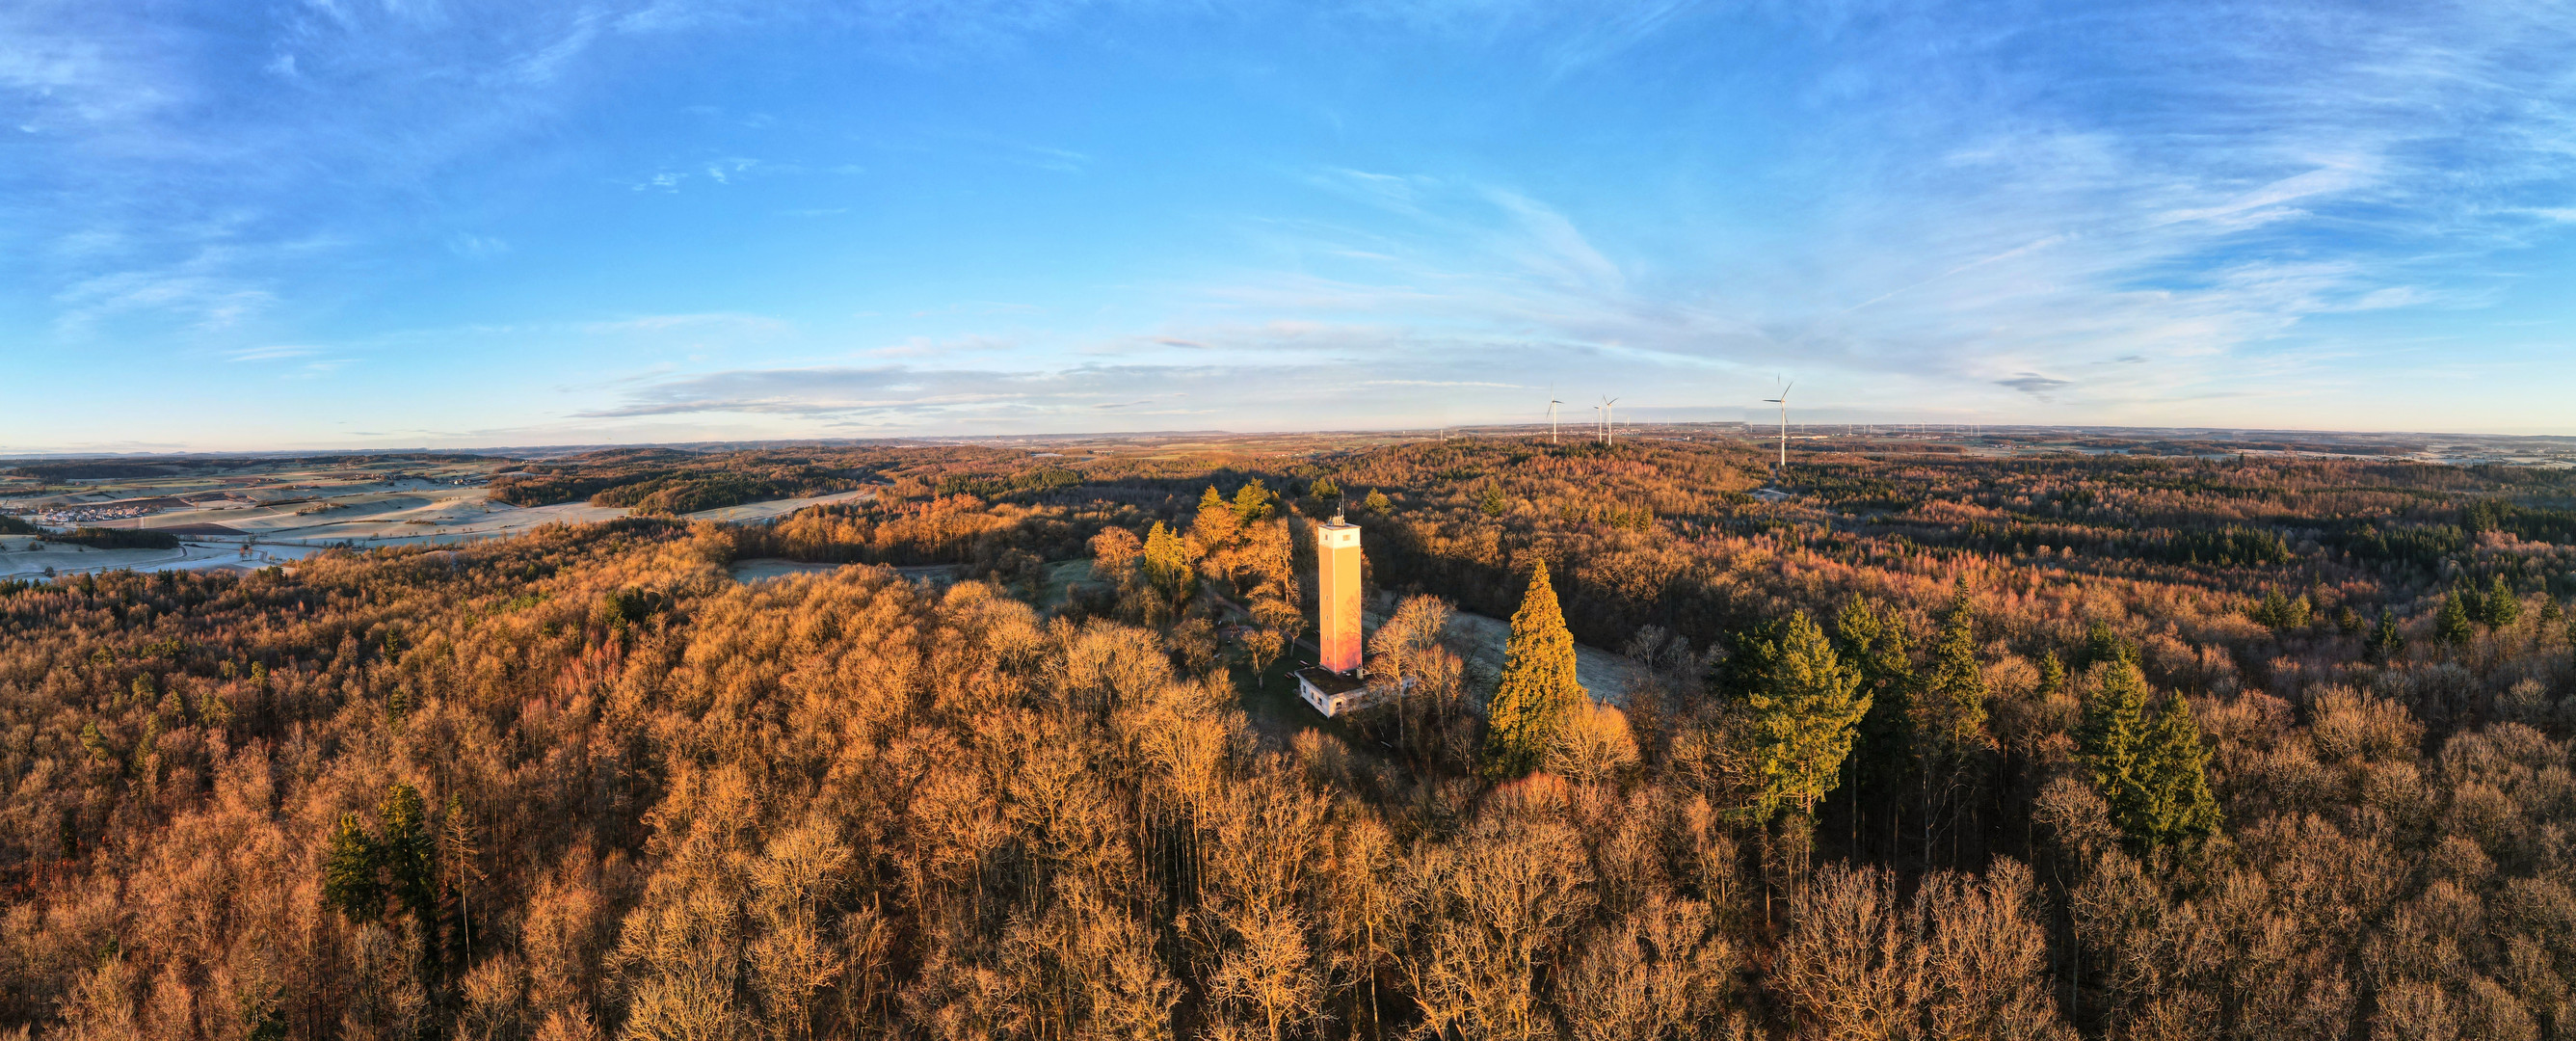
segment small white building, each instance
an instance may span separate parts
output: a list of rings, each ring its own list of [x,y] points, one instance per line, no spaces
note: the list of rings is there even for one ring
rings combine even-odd
[[[1374,696],[1365,678],[1358,673],[1340,673],[1318,666],[1311,666],[1294,672],[1298,685],[1300,697],[1321,714],[1329,718],[1371,704]]]

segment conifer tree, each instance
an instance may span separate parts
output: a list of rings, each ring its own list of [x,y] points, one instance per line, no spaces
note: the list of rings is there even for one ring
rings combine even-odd
[[[2128,810],[2143,801],[2146,724],[2144,716],[2147,693],[2143,679],[2133,663],[2118,660],[2094,666],[2095,689],[2085,708],[2078,735],[2080,748],[2091,779],[2125,829],[2129,819]]]
[[[94,720],[84,722],[79,735],[79,741],[94,763],[106,766],[116,766],[120,759]]]
[[[1846,600],[1836,614],[1836,650],[1850,664],[1859,670],[1867,688],[1874,695],[1886,691],[1890,685],[1910,678],[1905,627],[1899,617],[1867,599],[1854,595]]]
[[[1933,649],[1929,667],[1914,696],[1910,718],[1922,781],[1923,829],[1927,859],[1930,854],[1937,811],[1978,768],[1983,754],[1994,744],[1985,729],[1988,691],[1976,653],[1972,612],[1963,590],[1955,600]]]
[[[2221,814],[2207,780],[2208,749],[2186,699],[2177,691],[2168,696],[2150,732],[2148,792],[2144,829],[2151,841],[2162,844],[2217,832]]]
[[[2463,589],[2454,587],[2437,616],[2435,634],[2437,642],[2454,647],[2465,646],[2474,637],[2473,618],[2477,612],[2471,612],[2468,603],[2469,594]]]
[[[388,894],[406,911],[425,924],[431,921],[435,900],[435,837],[430,828],[424,803],[418,791],[406,782],[397,781],[389,788],[378,812],[383,832],[377,848],[378,860],[387,870]]]
[[[2490,628],[2500,630],[2510,627],[2518,621],[2522,608],[2519,598],[2511,588],[2505,576],[2500,573],[2493,577],[2492,583],[2483,605],[2483,620]]]
[[[2405,639],[2399,631],[2393,612],[2383,608],[2366,646],[2366,658],[2374,664],[2385,665],[2402,657],[2405,646]]]
[[[1574,711],[1585,704],[1586,696],[1578,682],[1574,642],[1566,627],[1543,560],[1535,566],[1522,603],[1512,618],[1504,671],[1489,706],[1489,725],[1485,757],[1489,773],[1504,777],[1525,773],[1538,763]]]
[[[1905,719],[1910,701],[1907,690],[1913,681],[1906,629],[1901,616],[1857,595],[1848,598],[1837,612],[1835,649],[1844,661],[1857,669],[1862,679],[1862,691],[1872,698],[1872,708],[1861,726],[1861,744],[1872,749],[1870,757],[1909,758]]]
[[[1364,499],[1363,505],[1365,509],[1374,514],[1382,514],[1388,511],[1391,506],[1390,500],[1379,490],[1372,489]]]
[[[2206,754],[2196,722],[2178,694],[2170,697],[2152,719],[2148,715],[2149,690],[2135,663],[2119,661],[2095,668],[2097,689],[2086,709],[2079,736],[2082,756],[2094,785],[2109,806],[2113,820],[2130,838],[2146,844],[2161,844],[2215,831],[2218,822],[2216,803],[2206,784]]]
[[[1195,575],[1191,567],[1188,545],[1158,520],[1150,529],[1143,548],[1142,561],[1145,578],[1174,606],[1184,603],[1193,591]]]
[[[2088,669],[2099,663],[2124,660],[2135,664],[2138,652],[2136,645],[2111,629],[2107,623],[2096,619],[2089,625],[2084,657],[2079,666]]]
[[[2055,650],[2050,650],[2043,655],[2040,665],[2040,675],[2038,693],[2044,697],[2056,693],[2064,688],[2066,679],[2063,663]]]
[[[1272,515],[1271,494],[1258,479],[1247,482],[1239,488],[1233,500],[1235,510],[1240,520],[1246,524],[1267,519]]]
[[[1983,748],[1990,742],[1985,732],[1987,687],[1976,654],[1972,611],[1963,596],[1956,600],[1934,647],[1920,695],[1915,700],[1914,729],[1929,756],[1961,758]]]
[[[1867,806],[1900,806],[1905,783],[1912,777],[1914,764],[1909,718],[1914,678],[1907,648],[1907,630],[1902,616],[1856,594],[1846,599],[1835,617],[1836,650],[1862,677],[1861,689],[1872,704],[1856,726],[1853,747],[1846,759],[1851,785],[1853,841],[1858,842]],[[1892,840],[1899,813],[1888,816]]]
[[[1771,638],[1754,643],[1745,694],[1760,785],[1756,814],[1766,820],[1790,804],[1811,817],[1815,803],[1833,789],[1842,763],[1850,750],[1857,724],[1870,708],[1873,700],[1860,690],[1860,672],[1842,662],[1815,623],[1802,611],[1775,626]]]
[[[338,911],[352,922],[365,923],[380,918],[383,906],[383,892],[379,878],[379,859],[375,841],[360,825],[355,813],[344,812],[340,817],[325,854],[322,896],[326,907]]]
[[[2252,620],[2268,628],[2277,630],[2285,627],[2284,620],[2288,613],[2288,605],[2278,588],[2268,590],[2260,603],[2246,613]]]

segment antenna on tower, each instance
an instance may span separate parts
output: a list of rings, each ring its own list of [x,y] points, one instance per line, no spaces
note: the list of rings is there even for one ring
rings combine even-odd
[[[1786,408],[1790,390],[1794,388],[1794,381],[1789,381],[1784,385],[1777,398],[1763,400],[1767,403],[1776,403],[1780,405],[1779,435],[1779,457],[1777,465],[1780,472],[1785,474]]]

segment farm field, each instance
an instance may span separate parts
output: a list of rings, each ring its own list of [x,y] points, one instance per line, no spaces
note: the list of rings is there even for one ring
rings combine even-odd
[[[174,549],[118,549],[57,546],[0,558],[0,577],[126,569],[148,571],[285,564],[324,547],[449,544],[518,534],[546,524],[585,523],[631,516],[637,508],[576,501],[524,506],[493,499],[489,482],[525,464],[499,457],[431,460],[391,457],[314,465],[290,461],[213,460],[204,465],[108,466],[111,475],[48,480],[0,479],[0,509],[13,509],[58,528],[82,527],[164,533],[181,540]],[[765,523],[809,506],[856,500],[872,493],[857,489],[726,505],[678,515],[682,519],[734,523]]]

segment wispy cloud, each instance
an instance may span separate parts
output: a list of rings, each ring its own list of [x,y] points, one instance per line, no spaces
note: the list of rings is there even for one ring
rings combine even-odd
[[[842,416],[859,414],[1093,408],[1137,385],[1140,379],[1161,382],[1212,378],[1211,370],[1127,367],[1092,367],[1046,372],[877,367],[820,367],[727,371],[664,381],[634,393],[625,404],[582,413],[587,418],[620,418],[720,412],[802,416]]]
[[[1995,381],[1997,385],[2008,387],[2045,400],[2052,392],[2074,385],[2074,381],[2025,372],[2012,378]]]
[[[578,326],[581,332],[594,336],[722,330],[761,333],[779,333],[792,330],[792,324],[775,318],[751,314],[711,312],[653,315],[586,322]]]
[[[1499,401],[1465,402],[1456,395],[1525,390],[1507,383],[1379,377],[1364,360],[1314,359],[1292,363],[1164,364],[1105,364],[1016,368],[933,368],[904,365],[755,368],[676,376],[622,389],[619,401],[577,414],[580,419],[610,420],[748,417],[799,423],[866,423],[911,428],[978,429],[1091,429],[1092,416],[1213,416],[1231,430],[1315,425],[1396,426],[1453,422],[1465,411],[1492,413]],[[1540,415],[1538,402],[1515,402],[1501,407]],[[1437,371],[1449,362],[1406,363],[1405,367]],[[1139,397],[1139,388],[1155,388],[1159,393]]]
[[[240,350],[227,353],[226,360],[233,362],[255,362],[276,361],[311,357],[320,353],[319,348],[305,346],[277,345]]]
[[[924,336],[909,337],[902,342],[857,352],[865,356],[881,358],[928,358],[957,355],[1008,352],[1019,345],[1012,338],[987,335],[970,335],[943,339]]]
[[[477,260],[490,259],[508,253],[511,249],[511,244],[501,238],[460,232],[450,236],[447,241],[448,249],[458,256]]]
[[[2314,319],[2379,310],[2484,307],[2501,290],[2473,282],[2478,258],[2522,247],[2556,215],[2576,148],[2576,79],[2561,72],[2576,51],[2576,25],[2525,8],[2357,19],[2323,6],[2270,7],[2267,32],[2171,33],[2177,10],[2150,4],[2080,21],[2089,35],[2105,20],[2141,28],[2099,75],[2122,77],[2118,91],[2089,89],[2086,70],[2049,59],[2095,52],[2090,41],[2049,39],[2079,23],[2039,22],[2011,36],[1965,32],[1963,10],[1935,5],[1834,25],[1835,49],[1862,70],[1839,81],[1804,146],[1817,154],[1807,191],[1832,203],[1797,236],[1738,245],[1723,226],[1702,229],[1697,249],[1649,251],[1533,191],[1421,173],[1324,169],[1308,183],[1395,219],[1362,223],[1280,222],[1269,231],[1292,256],[1350,259],[1348,264],[1251,273],[1208,290],[1240,311],[1518,339],[1676,373],[1701,360],[1727,371],[1829,373],[1844,393],[1898,408],[1941,386],[1972,407],[1983,387],[2069,408],[2143,406],[2262,373],[2295,387],[2366,346],[2314,344]],[[2078,381],[2043,375],[2054,367],[2146,359]]]

